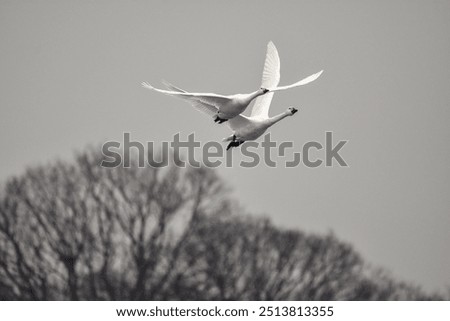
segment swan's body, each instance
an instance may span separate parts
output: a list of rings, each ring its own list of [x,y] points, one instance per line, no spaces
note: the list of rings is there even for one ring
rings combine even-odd
[[[265,94],[269,90],[262,88],[254,92],[246,94],[236,94],[227,96],[210,93],[191,93],[184,91],[169,91],[155,88],[146,83],[141,84],[146,88],[153,90],[188,101],[197,109],[211,116],[215,117],[215,122],[221,123],[233,118],[243,112],[251,102],[251,101],[257,97]]]
[[[211,93],[190,93],[174,86],[168,83],[165,83],[169,90],[164,90],[156,88],[145,82],[142,83],[143,87],[168,95],[176,97],[187,101],[197,109],[209,115],[214,117],[215,122],[221,123],[234,118],[243,113],[250,103],[256,98],[255,106],[252,113],[259,113],[260,108],[267,109],[258,116],[263,116],[267,114],[274,91],[279,91],[303,85],[313,81],[319,77],[322,71],[312,75],[300,81],[288,86],[277,87],[280,77],[280,63],[277,49],[273,43],[269,42],[266,55],[261,89],[247,94],[222,95]]]
[[[229,127],[235,132],[231,136],[224,139],[224,141],[230,141],[227,150],[231,147],[236,147],[246,141],[256,140],[266,132],[269,127],[280,121],[286,117],[294,115],[298,110],[293,107],[289,107],[286,111],[280,114],[273,117],[267,118],[258,116],[248,117],[241,115],[234,117],[229,123]]]
[[[243,115],[236,116],[228,125],[233,131],[233,135],[223,140],[228,141],[233,140],[242,142],[249,140],[255,140],[262,136],[271,126],[277,123],[284,118],[290,116],[294,115],[298,110],[293,107],[289,107],[285,112],[273,117],[268,118],[258,117],[247,117]]]

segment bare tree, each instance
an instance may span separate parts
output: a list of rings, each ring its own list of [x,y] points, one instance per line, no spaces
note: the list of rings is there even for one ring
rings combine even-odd
[[[1,245],[0,288],[14,298],[40,300],[65,298],[70,300],[87,299],[148,299],[162,296],[176,272],[183,242],[189,238],[198,217],[227,212],[223,186],[214,173],[206,169],[189,169],[182,171],[175,167],[163,169],[138,167],[107,169],[98,166],[100,160],[94,152],[87,152],[79,155],[74,164],[58,162],[50,166],[29,169],[23,176],[7,181],[0,203],[0,239]]]
[[[275,227],[267,220],[255,219],[245,215],[231,215],[226,217],[209,217],[197,224],[195,233],[186,246],[186,260],[192,259],[190,268],[185,270],[180,280],[184,282],[182,291],[175,292],[173,297],[180,299],[193,298],[185,293],[195,293],[195,299],[220,300],[431,300],[442,299],[441,295],[424,293],[420,288],[401,282],[396,281],[382,270],[375,270],[365,264],[360,256],[351,245],[340,241],[332,234],[321,236],[290,230],[285,230]]]
[[[419,288],[395,280],[384,272],[369,268],[351,245],[339,241],[333,234],[322,236],[274,227],[267,219],[256,218],[244,213],[227,195],[227,189],[214,171],[204,168],[150,167],[140,168],[134,163],[128,168],[101,168],[101,156],[92,150],[77,155],[74,162],[59,162],[29,169],[22,175],[12,178],[5,183],[0,192],[0,298],[8,300],[165,300],[170,299],[189,300],[395,300],[441,299],[440,295],[428,295]]]
[[[207,285],[206,291],[210,299],[216,299],[281,300],[318,300],[345,299],[349,290],[348,283],[360,273],[362,266],[362,262],[356,252],[348,245],[337,241],[332,235],[325,237],[309,235],[296,231],[284,231],[274,227],[266,220],[258,220],[232,217],[223,219],[211,219],[196,231],[196,235],[199,239],[197,246],[190,246],[198,251],[195,255],[203,260],[197,260],[198,270],[203,270],[204,275],[204,281]]]

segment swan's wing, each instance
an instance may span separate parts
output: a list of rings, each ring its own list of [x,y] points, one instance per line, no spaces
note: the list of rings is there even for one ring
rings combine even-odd
[[[189,102],[193,107],[207,115],[212,117],[217,114],[218,110],[218,108],[212,105],[211,105],[198,101],[193,100]]]
[[[276,48],[272,41],[270,41],[267,46],[267,50],[262,79],[261,87],[266,88],[273,88],[277,86],[280,80],[280,59]],[[268,118],[268,113],[273,96],[273,93],[267,93],[267,94],[257,97],[254,104],[251,115],[253,117],[261,117]]]
[[[290,85],[277,87],[273,88],[268,88],[270,92],[284,90],[300,86],[307,84],[315,80],[322,74],[323,70],[319,72],[309,76],[295,83]]]
[[[249,118],[241,114],[239,114],[239,115],[233,118],[228,120],[226,123],[230,128],[231,130],[236,131],[236,130],[244,127],[250,124]]]
[[[145,82],[143,82],[142,85],[145,88],[157,91],[158,92],[175,97],[186,100],[190,102],[194,100],[202,102],[202,103],[214,106],[218,109],[222,106],[227,104],[233,99],[227,96],[210,93],[194,93],[164,90],[156,88]]]
[[[186,100],[195,108],[199,111],[204,113],[211,117],[215,115],[217,113],[218,109],[218,108],[212,105],[207,104],[200,101],[199,100],[191,99],[188,97],[183,97],[185,101]],[[183,93],[186,93],[186,91],[164,80],[163,79],[163,84],[171,91]]]
[[[182,92],[186,93],[187,91],[184,90],[172,84],[165,80],[162,80],[162,82],[167,88],[168,89],[171,91]]]

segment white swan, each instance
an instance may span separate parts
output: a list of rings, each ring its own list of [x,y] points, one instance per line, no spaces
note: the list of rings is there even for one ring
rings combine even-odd
[[[236,147],[243,143],[244,141],[255,140],[265,133],[268,128],[286,117],[294,115],[298,110],[293,107],[289,107],[285,112],[273,117],[269,117],[268,113],[273,95],[273,91],[261,96],[257,97],[250,117],[239,115],[229,120],[228,125],[234,133],[222,141],[229,141],[227,148]],[[301,81],[289,86],[277,87],[280,79],[280,62],[277,50],[271,41],[268,46],[268,51],[272,53],[266,57],[262,81],[262,87],[267,88],[271,91],[283,90],[304,84],[312,81],[318,78],[322,72],[310,76]],[[174,92],[185,93],[185,91],[165,81],[165,85]],[[213,114],[216,109],[211,106],[209,108]]]
[[[222,123],[237,116],[246,110],[252,100],[267,93],[291,88],[303,85],[313,81],[319,77],[322,72],[317,73],[291,85],[281,87],[277,87],[280,75],[280,66],[278,52],[272,41],[268,43],[263,75],[262,88],[256,91],[248,94],[222,95],[211,93],[190,93],[167,83],[164,84],[171,90],[169,91],[156,88],[145,82],[141,83],[143,87],[186,100],[197,109],[213,117],[215,122]]]
[[[222,123],[238,115],[244,111],[253,99],[268,92],[268,89],[262,88],[254,92],[247,94],[221,95],[210,93],[191,93],[184,91],[169,91],[155,88],[147,83],[143,82],[143,87],[186,100],[199,110],[213,117],[215,122]],[[170,85],[167,82],[166,85]]]

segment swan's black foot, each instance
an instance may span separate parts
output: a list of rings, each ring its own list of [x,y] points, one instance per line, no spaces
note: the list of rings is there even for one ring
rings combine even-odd
[[[261,88],[264,94],[268,92],[270,90],[266,88],[261,87],[263,88]]]
[[[229,119],[220,118],[220,117],[216,115],[214,119],[214,122],[217,123],[221,124],[222,123],[227,121]]]
[[[233,147],[237,147],[243,143],[243,141],[231,141],[228,145],[226,149],[227,150],[228,150]]]

